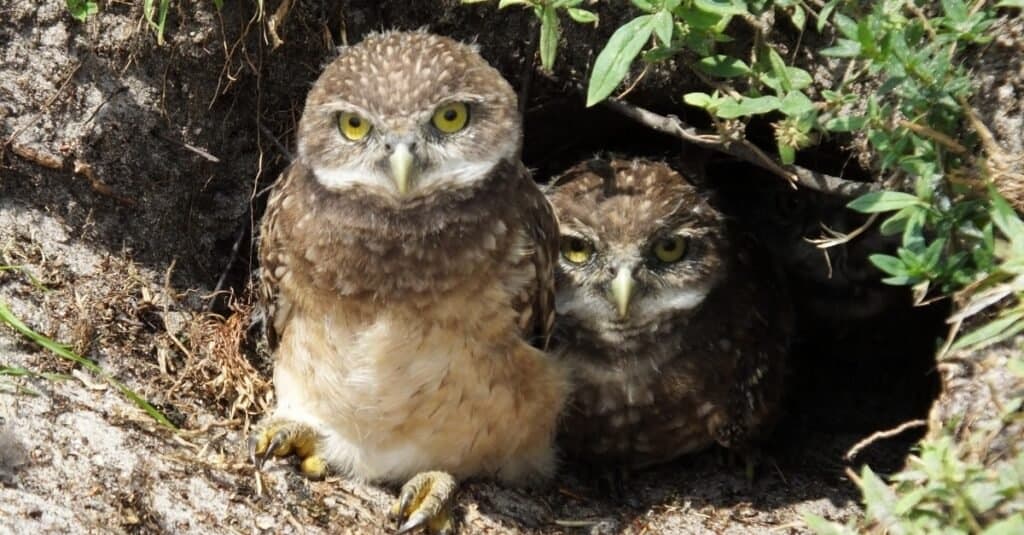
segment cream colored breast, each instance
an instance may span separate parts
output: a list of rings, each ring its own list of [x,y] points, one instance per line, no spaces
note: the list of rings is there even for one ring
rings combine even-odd
[[[280,346],[274,375],[279,404],[278,414],[314,424],[324,435],[327,461],[358,478],[398,480],[427,469],[444,469],[462,477],[484,473],[531,472],[530,464],[549,464],[551,460],[529,458],[550,456],[548,444],[564,390],[562,375],[543,354],[521,340],[509,300],[509,288],[497,282],[450,293],[421,308],[411,303],[384,305],[340,303],[325,314],[311,314],[296,309]]]

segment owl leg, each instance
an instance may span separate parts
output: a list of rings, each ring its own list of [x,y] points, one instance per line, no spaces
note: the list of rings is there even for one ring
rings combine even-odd
[[[449,535],[455,532],[451,509],[453,499],[457,489],[457,484],[453,476],[445,472],[435,471],[418,473],[403,486],[397,499],[390,510],[389,517],[394,521],[401,524],[398,530],[399,534],[408,532],[420,526],[425,526],[430,534]]]
[[[256,436],[250,439],[250,456],[258,469],[272,456],[283,457],[294,454],[301,459],[300,468],[303,474],[312,479],[321,479],[326,474],[327,464],[323,458],[317,454],[317,448],[320,438],[317,432],[308,425],[286,420],[272,419],[262,425]]]

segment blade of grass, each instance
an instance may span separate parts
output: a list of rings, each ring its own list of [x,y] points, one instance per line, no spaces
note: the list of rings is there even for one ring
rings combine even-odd
[[[48,292],[50,290],[26,268],[24,266],[14,265],[0,265],[0,272],[7,271],[13,271],[25,275],[29,280],[29,282],[35,289]]]
[[[75,353],[67,346],[54,341],[36,332],[26,325],[11,312],[4,301],[0,301],[0,321],[6,323],[28,339],[58,356],[76,363],[108,382],[160,424],[171,429],[178,429],[162,413],[143,398],[107,373],[96,363]]]

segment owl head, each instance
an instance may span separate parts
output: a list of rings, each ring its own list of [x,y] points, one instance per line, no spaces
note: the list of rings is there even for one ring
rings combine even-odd
[[[621,338],[625,333],[650,329],[665,321],[693,313],[724,277],[727,246],[723,216],[710,206],[704,197],[679,174],[664,164],[640,160],[591,160],[570,169],[553,182],[547,193],[556,213],[560,229],[560,259],[558,264],[556,306],[562,321],[606,338]]]
[[[367,193],[400,199],[416,198],[441,189],[460,188],[484,179],[497,162],[519,156],[522,135],[516,95],[509,84],[471,46],[440,36],[420,31],[371,34],[357,45],[343,49],[339,57],[329,64],[308,94],[297,137],[299,157],[327,190],[360,189]]]

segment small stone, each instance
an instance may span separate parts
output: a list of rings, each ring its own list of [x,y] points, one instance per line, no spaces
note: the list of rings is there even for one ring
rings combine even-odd
[[[269,530],[273,528],[276,523],[274,517],[270,515],[260,515],[256,517],[255,523],[257,528],[263,530]]]

